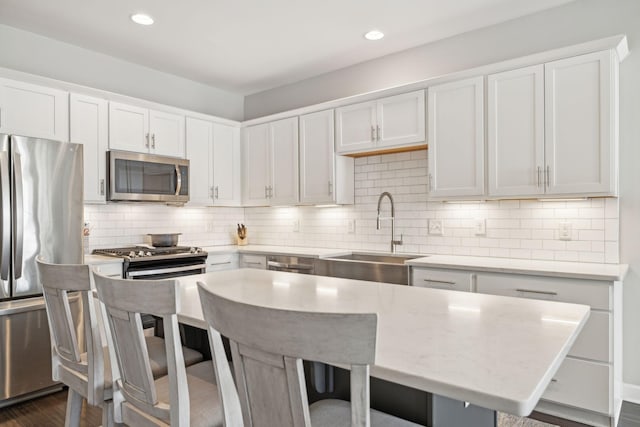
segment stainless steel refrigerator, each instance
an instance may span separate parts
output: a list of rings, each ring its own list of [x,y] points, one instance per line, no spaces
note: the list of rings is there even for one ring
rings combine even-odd
[[[40,254],[53,263],[82,263],[83,186],[82,145],[18,136],[0,134],[0,407],[55,386],[51,378],[51,351],[48,325],[41,288],[37,275],[35,259]]]

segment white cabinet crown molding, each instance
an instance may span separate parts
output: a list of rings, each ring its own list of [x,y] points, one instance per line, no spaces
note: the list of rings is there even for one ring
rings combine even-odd
[[[242,127],[252,126],[272,121],[363,102],[376,100],[380,98],[397,95],[404,93],[427,88],[431,86],[481,75],[486,75],[553,61],[579,55],[611,49],[615,50],[619,62],[623,61],[629,53],[627,38],[625,34],[620,34],[573,45],[565,46],[499,62],[459,71],[407,84],[332,100],[316,104],[244,121],[240,123]]]

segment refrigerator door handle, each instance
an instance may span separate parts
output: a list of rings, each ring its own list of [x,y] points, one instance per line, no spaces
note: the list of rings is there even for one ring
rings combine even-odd
[[[14,253],[14,279],[18,279],[22,276],[23,262],[23,239],[24,235],[23,204],[23,185],[22,172],[21,157],[19,153],[14,153],[13,156],[14,174],[13,178],[14,190],[13,217],[14,222],[13,226],[15,250]]]
[[[0,154],[0,193],[1,223],[2,227],[0,231],[1,235],[0,240],[0,279],[5,281],[9,279],[10,252],[10,239],[11,235],[10,231],[11,225],[10,188],[9,179],[9,169],[8,152],[2,151]]]

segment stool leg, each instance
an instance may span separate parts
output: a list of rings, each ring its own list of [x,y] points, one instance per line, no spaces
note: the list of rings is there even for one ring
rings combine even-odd
[[[68,393],[66,410],[65,423],[65,427],[78,427],[80,424],[80,419],[82,407],[83,396],[78,393],[70,388],[69,387]]]

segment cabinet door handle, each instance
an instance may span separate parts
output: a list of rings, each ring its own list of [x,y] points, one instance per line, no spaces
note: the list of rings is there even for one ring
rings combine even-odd
[[[105,195],[105,181],[106,180],[102,179],[100,181],[100,195]]]
[[[149,145],[149,140],[150,136],[149,133],[146,133],[145,137],[146,141],[145,144],[146,148],[149,148],[150,144]]]
[[[546,167],[546,187],[549,187],[550,185],[550,167],[548,164]]]
[[[380,127],[378,124],[376,127],[376,140],[379,141],[380,141]]]
[[[224,262],[213,262],[208,265],[213,266],[226,265],[231,264],[231,261],[228,261]]]
[[[428,175],[428,190],[431,191],[432,191],[433,188],[432,183],[432,175],[430,172]]]
[[[540,166],[538,166],[537,169],[537,185],[538,189],[540,187],[541,179],[541,174],[542,170]]]
[[[155,149],[156,147],[155,138],[155,134],[152,134],[151,138],[152,142],[152,148]]]
[[[217,199],[219,198],[219,192],[217,184],[214,188],[214,198]]]
[[[554,296],[558,296],[557,292],[549,291],[532,290],[526,289],[516,289],[516,292],[527,293],[542,295]]]
[[[427,279],[423,279],[424,282],[427,282],[440,284],[444,284],[452,286],[456,285],[456,282],[447,281],[443,280]]]
[[[268,186],[265,186],[265,198],[266,200],[269,196],[268,195]]]
[[[331,195],[333,194],[333,185],[331,181],[329,181],[328,184],[328,194]]]
[[[374,142],[375,140],[375,127],[373,126],[371,126],[371,141]]]

